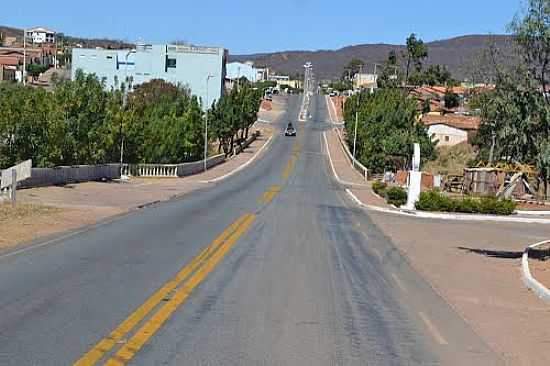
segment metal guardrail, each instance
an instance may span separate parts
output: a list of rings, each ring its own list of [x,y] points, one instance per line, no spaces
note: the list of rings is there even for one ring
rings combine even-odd
[[[334,130],[335,130],[338,136],[338,138],[345,152],[347,157],[350,161],[351,162],[353,167],[363,176],[365,180],[369,180],[369,173],[367,168],[363,165],[356,159],[355,159],[347,146],[343,140],[343,138],[339,129],[335,128]]]

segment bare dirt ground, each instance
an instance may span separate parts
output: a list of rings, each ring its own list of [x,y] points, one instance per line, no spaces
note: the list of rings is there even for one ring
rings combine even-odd
[[[367,211],[374,222],[430,284],[505,361],[507,365],[550,365],[550,351],[547,346],[550,339],[550,307],[539,299],[522,284],[520,269],[520,257],[526,245],[550,238],[550,225],[505,223],[457,222],[442,220],[428,220]],[[362,186],[352,186],[352,192],[366,204],[380,206],[386,205],[372,190],[370,186],[350,165],[334,132],[327,132],[327,138],[336,171],[340,178]],[[550,269],[547,262],[536,260],[533,264],[533,275],[550,286]],[[385,256],[391,255],[392,249],[388,248]]]
[[[183,178],[135,178],[125,182],[94,182],[28,189],[18,191],[18,201],[22,203],[19,210],[26,214],[17,216],[10,212],[3,216],[0,210],[0,250],[4,250],[15,245],[48,235],[62,232],[98,222],[103,219],[132,210],[153,202],[164,201],[176,196],[184,195],[212,184],[204,182],[226,175],[247,162],[266,144],[273,133],[273,127],[266,123],[257,123],[252,130],[259,130],[262,134],[246,150],[223,163],[203,173]],[[260,119],[272,121],[285,109],[285,100],[278,100],[272,111],[259,113]],[[7,211],[9,206],[1,206]],[[29,210],[30,204],[35,209]]]

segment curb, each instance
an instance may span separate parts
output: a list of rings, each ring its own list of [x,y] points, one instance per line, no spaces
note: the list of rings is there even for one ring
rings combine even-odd
[[[534,249],[542,245],[550,243],[550,240],[546,240],[541,242],[533,244],[527,247],[524,252],[522,256],[521,264],[522,276],[523,281],[526,287],[530,289],[540,298],[546,303],[550,304],[550,290],[532,276],[530,271],[528,262],[529,254],[529,250]]]
[[[325,131],[323,131],[323,136],[325,143],[330,164],[333,174],[336,180],[341,184],[349,186],[366,187],[368,186],[366,185],[350,182],[345,181],[341,179],[340,178],[337,173],[334,167],[332,159],[330,152],[329,146]]]
[[[481,221],[500,222],[523,223],[546,224],[550,224],[550,219],[536,219],[517,217],[513,217],[490,215],[462,214],[454,214],[430,212],[383,208],[378,206],[368,205],[359,200],[349,189],[346,189],[346,193],[360,206],[369,210],[374,211],[394,214],[416,218],[448,220],[457,221]]]
[[[223,180],[229,177],[250,165],[261,153],[262,151],[266,149],[268,145],[270,145],[273,139],[274,135],[272,135],[267,141],[254,155],[251,159],[243,164],[236,168],[232,171],[222,176],[209,180],[199,181],[202,183],[215,183]]]

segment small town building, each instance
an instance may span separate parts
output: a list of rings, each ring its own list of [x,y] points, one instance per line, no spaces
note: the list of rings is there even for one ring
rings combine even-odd
[[[455,114],[434,114],[430,113],[422,116],[421,121],[424,125],[428,127],[428,134],[433,141],[438,141],[437,146],[453,146],[464,142],[468,142],[470,137],[479,129],[480,122],[480,118],[475,116],[470,116]]]
[[[353,85],[354,89],[372,89],[376,88],[377,82],[377,75],[375,74],[363,73],[358,73],[354,75],[353,80]]]
[[[262,71],[253,67],[253,64],[249,62],[244,63],[238,62],[227,63],[227,75],[226,77],[230,80],[236,80],[245,77],[248,81],[252,82],[256,82],[260,80]]]
[[[192,94],[200,98],[204,108],[222,96],[226,74],[226,68],[227,50],[222,48],[164,44],[162,45],[138,44],[135,49],[122,49],[118,50],[73,48],[72,53],[72,59],[71,78],[75,77],[77,70],[81,70],[87,74],[94,74],[104,80],[106,89],[116,89],[121,87],[123,83],[135,86],[154,79],[160,79],[189,88]]]
[[[44,43],[55,44],[56,40],[56,32],[47,28],[43,27],[35,27],[37,28],[32,28],[25,31],[27,39],[34,44],[42,44]]]
[[[269,75],[268,80],[270,81],[274,81],[276,82],[278,87],[290,87],[296,89],[301,89],[303,86],[303,80],[298,80],[292,79],[288,76],[284,75]]]

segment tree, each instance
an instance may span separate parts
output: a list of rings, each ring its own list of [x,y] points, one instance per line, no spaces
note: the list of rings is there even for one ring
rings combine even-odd
[[[382,70],[381,74],[377,78],[377,86],[380,88],[393,88],[397,87],[401,84],[402,80],[402,74],[399,67],[398,62],[397,54],[395,50],[391,50],[388,55],[387,59],[382,66]]]
[[[421,39],[417,39],[415,34],[413,32],[407,39],[406,43],[407,49],[405,57],[407,61],[406,65],[406,69],[405,84],[408,85],[411,72],[411,67],[414,67],[414,71],[421,72],[422,68],[422,60],[428,56],[428,51],[427,47]]]
[[[451,109],[454,108],[458,107],[460,103],[460,99],[458,95],[454,93],[451,89],[447,89],[445,93],[444,98],[445,108]]]
[[[456,80],[453,79],[450,72],[448,71],[446,67],[439,65],[429,65],[423,74],[423,83],[424,83],[430,86],[441,85],[452,86],[457,84]]]
[[[365,64],[361,59],[353,58],[353,59],[349,61],[347,65],[344,68],[344,73],[342,77],[343,80],[347,79],[351,80],[356,74],[361,72]]]
[[[509,29],[514,33],[516,41],[522,51],[522,55],[531,77],[541,86],[547,103],[549,102],[548,87],[548,78],[550,62],[550,0],[529,0],[527,8],[524,14],[516,16],[509,26]]]
[[[348,99],[345,104],[344,113],[347,131],[354,131],[355,113],[358,112],[357,147],[357,157],[366,167],[374,172],[382,172],[386,169],[408,169],[413,153],[413,143],[420,143],[423,160],[435,158],[435,145],[428,136],[426,127],[417,122],[416,102],[405,96],[396,89],[389,88],[381,90],[374,94],[364,93],[357,94]],[[353,134],[348,133],[350,146],[353,142]]]
[[[550,0],[529,0],[527,8],[524,13],[517,16],[509,26],[517,45],[514,63],[500,63],[499,52],[494,47],[490,47],[487,53],[494,71],[497,87],[492,91],[479,96],[476,102],[480,107],[482,123],[474,141],[480,147],[479,160],[487,160],[491,150],[495,160],[534,165],[538,170],[540,188],[541,184],[547,198],[549,193],[550,109],[548,90],[548,65],[550,61]]]

